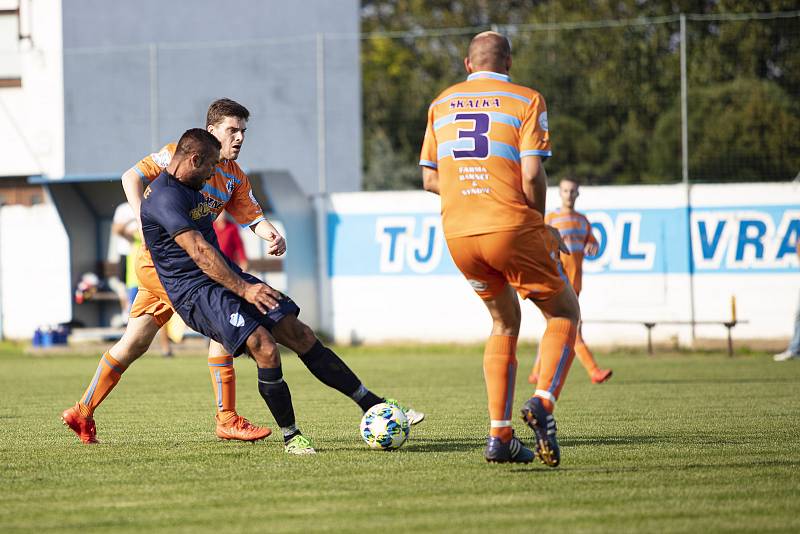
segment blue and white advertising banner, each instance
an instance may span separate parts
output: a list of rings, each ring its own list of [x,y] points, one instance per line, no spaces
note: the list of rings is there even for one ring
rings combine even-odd
[[[642,324],[607,326],[592,323],[603,318],[624,321],[691,321],[727,321],[733,312],[748,323],[736,327],[742,337],[788,337],[800,285],[800,265],[796,248],[800,231],[800,186],[793,184],[692,185],[690,208],[686,186],[583,187],[575,207],[587,216],[599,245],[597,255],[584,259],[584,289],[581,299],[586,334],[595,333],[600,343],[623,343],[643,340]],[[485,336],[489,317],[452,262],[442,232],[438,196],[423,192],[333,194],[328,218],[329,270],[333,295],[335,336],[380,340],[393,339],[480,340]],[[679,325],[654,329],[656,336],[684,340],[691,330]],[[724,338],[725,329],[707,326],[697,335]],[[532,329],[537,330],[543,324],[533,306],[527,303]],[[549,189],[547,207],[554,208],[560,204],[555,187]],[[349,316],[352,306],[371,314],[370,320]],[[365,327],[370,321],[382,319],[380,328]],[[731,307],[732,297],[736,297],[737,313]],[[338,291],[348,294],[343,303]]]

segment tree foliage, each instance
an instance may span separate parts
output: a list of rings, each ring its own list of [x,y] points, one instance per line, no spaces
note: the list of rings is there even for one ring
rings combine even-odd
[[[429,103],[446,87],[464,78],[463,58],[472,35],[493,26],[510,37],[513,49],[512,76],[515,82],[534,87],[545,95],[548,105],[554,156],[548,163],[548,172],[555,178],[564,173],[575,173],[592,183],[667,183],[681,179],[680,52],[679,13],[691,14],[687,20],[687,79],[688,87],[690,179],[708,181],[792,180],[800,171],[798,143],[800,128],[800,17],[724,21],[698,15],[785,11],[798,8],[789,0],[734,1],[730,0],[659,1],[637,0],[549,1],[483,0],[363,0],[362,5],[362,31],[373,34],[362,40],[365,189],[398,189],[419,187],[418,157]]]

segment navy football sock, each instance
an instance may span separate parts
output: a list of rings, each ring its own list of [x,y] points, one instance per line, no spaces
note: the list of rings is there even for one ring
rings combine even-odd
[[[300,356],[301,360],[315,377],[324,384],[350,397],[365,411],[374,405],[384,401],[379,397],[367,389],[353,372],[333,351],[326,347],[318,340],[308,352]]]
[[[281,366],[276,368],[258,368],[258,386],[259,392],[264,400],[278,425],[283,430],[290,430],[290,438],[294,435],[291,431],[297,432],[295,425],[295,417],[289,388],[283,379]],[[286,431],[283,436],[286,437]]]
[[[362,384],[357,391],[350,396],[360,407],[364,413],[365,412],[374,405],[384,402],[386,399],[378,396],[369,390]]]

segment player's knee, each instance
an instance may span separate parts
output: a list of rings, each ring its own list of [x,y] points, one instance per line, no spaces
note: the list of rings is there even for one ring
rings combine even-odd
[[[299,344],[298,348],[303,352],[304,352],[311,348],[317,341],[317,337],[314,331],[306,324],[296,319],[295,321],[296,325],[296,334]]]
[[[581,315],[579,302],[577,296],[573,290],[570,287],[569,296],[567,301],[565,313],[565,317],[571,320],[577,326],[581,323]]]
[[[209,350],[208,354],[209,358],[224,356],[226,356],[230,354],[223,345],[211,339],[209,345]]]
[[[520,323],[519,321],[506,321],[495,319],[493,322],[492,335],[497,335],[506,336],[517,337],[519,333]]]
[[[565,319],[569,320],[574,323],[576,327],[580,324],[581,318],[580,309],[576,302],[575,305],[569,305],[563,306],[558,309],[556,313],[551,314],[552,317],[556,317]]]
[[[571,286],[566,286],[563,291],[545,301],[533,301],[547,317],[556,317],[569,320],[577,326],[581,319],[580,307],[577,296]]]
[[[317,339],[316,335],[312,329],[307,325],[294,316],[290,316],[282,320],[273,331],[277,341],[282,344],[288,347],[299,354],[303,354],[309,350],[316,343]]]
[[[158,324],[150,316],[143,316],[130,321],[123,336],[111,349],[113,355],[119,362],[127,365],[145,353],[149,348],[155,336],[159,330]]]
[[[248,352],[260,368],[272,368],[280,366],[280,356],[278,347],[274,340],[264,328],[258,328],[249,337],[246,344]]]
[[[509,307],[506,309],[502,310],[502,313],[496,313],[492,314],[493,324],[493,330],[492,332],[494,335],[517,336],[519,332],[521,321],[521,313],[519,308]]]

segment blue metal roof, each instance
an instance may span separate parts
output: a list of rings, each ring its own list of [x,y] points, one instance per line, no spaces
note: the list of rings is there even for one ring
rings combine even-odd
[[[94,182],[119,181],[121,177],[121,173],[119,174],[96,174],[74,175],[67,175],[60,177],[52,177],[44,175],[30,176],[27,180],[29,184],[48,184]]]

